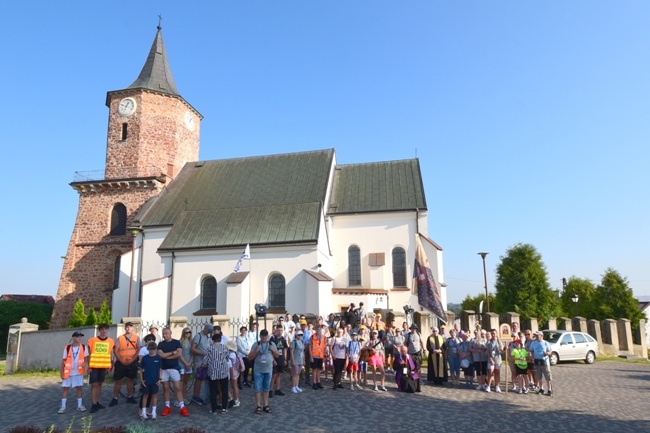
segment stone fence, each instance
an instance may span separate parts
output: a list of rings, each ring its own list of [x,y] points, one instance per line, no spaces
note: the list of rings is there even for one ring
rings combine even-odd
[[[638,328],[633,331],[630,320],[622,319],[588,320],[582,317],[570,317],[550,318],[545,329],[556,330],[572,330],[587,333],[593,337],[598,343],[600,354],[606,356],[614,356],[630,358],[648,358],[648,348],[645,319],[640,320]],[[499,314],[489,313],[478,314],[473,311],[462,311],[460,319],[462,329],[475,330],[480,320],[480,327],[488,329],[499,329],[501,324]],[[529,329],[533,331],[539,330],[538,319],[534,318],[521,321],[519,314],[511,312],[505,315],[505,323],[510,324],[516,322],[520,323],[520,329]],[[453,323],[455,319],[454,313],[448,312],[448,323]]]

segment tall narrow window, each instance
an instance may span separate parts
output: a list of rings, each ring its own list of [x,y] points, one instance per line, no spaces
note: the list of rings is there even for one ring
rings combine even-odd
[[[278,308],[285,309],[285,278],[280,274],[272,274],[269,280],[269,308]]]
[[[393,284],[394,287],[406,287],[406,266],[405,251],[402,247],[397,247],[392,250],[392,262]]]
[[[114,262],[113,284],[113,290],[118,289],[119,287],[120,268],[121,264],[121,255],[118,254]]]
[[[207,309],[216,311],[217,297],[217,282],[215,278],[210,276],[203,278],[201,285],[201,309]]]
[[[127,135],[128,127],[127,123],[123,123],[122,126],[121,140],[125,140],[127,139]]]
[[[109,235],[112,236],[122,235],[126,234],[127,211],[125,206],[121,203],[114,204],[111,214],[111,220],[110,231]]]
[[[348,286],[361,286],[361,269],[360,250],[358,246],[353,245],[349,247],[348,252]]]

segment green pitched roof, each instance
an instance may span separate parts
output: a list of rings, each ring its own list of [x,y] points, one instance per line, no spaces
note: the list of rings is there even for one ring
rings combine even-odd
[[[406,160],[372,163],[341,165],[337,166],[335,171],[334,188],[328,212],[332,214],[342,214],[355,213],[418,210],[426,210],[426,201],[418,159]]]
[[[248,244],[268,244],[317,242],[319,222],[334,156],[333,149],[317,151],[190,163],[186,164],[177,177],[163,193],[136,217],[143,226],[174,226],[161,245],[160,250],[170,250],[229,247]]]

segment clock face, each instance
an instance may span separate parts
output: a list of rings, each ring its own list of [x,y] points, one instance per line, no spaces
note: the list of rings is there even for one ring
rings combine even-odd
[[[118,106],[118,113],[123,116],[127,116],[131,115],[135,111],[136,105],[136,103],[134,99],[130,98],[125,98],[120,101],[120,102]]]
[[[186,126],[189,130],[193,131],[195,127],[194,120],[194,118],[190,112],[186,112],[184,116],[184,121]]]

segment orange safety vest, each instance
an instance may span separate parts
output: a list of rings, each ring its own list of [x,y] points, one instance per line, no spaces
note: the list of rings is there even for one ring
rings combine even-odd
[[[325,358],[326,341],[326,337],[322,334],[321,336],[320,342],[317,334],[313,334],[311,338],[312,342],[311,347],[311,355],[315,358]]]
[[[125,335],[121,335],[118,339],[117,351],[121,356],[126,363],[130,363],[137,355],[137,341],[138,337],[135,335],[135,341],[127,339]]]
[[[72,368],[73,360],[73,354],[72,345],[66,346],[67,352],[67,357],[64,364],[63,375],[63,379],[70,377]],[[85,361],[85,348],[83,344],[79,346],[79,350],[77,354],[78,361],[77,362],[77,373],[81,375],[85,374],[85,367],[84,369]]]
[[[90,338],[87,343],[89,347],[90,357],[89,368],[101,368],[110,369],[112,366],[112,359],[111,355],[113,350],[114,344],[113,339],[109,338],[102,340],[98,337]]]

